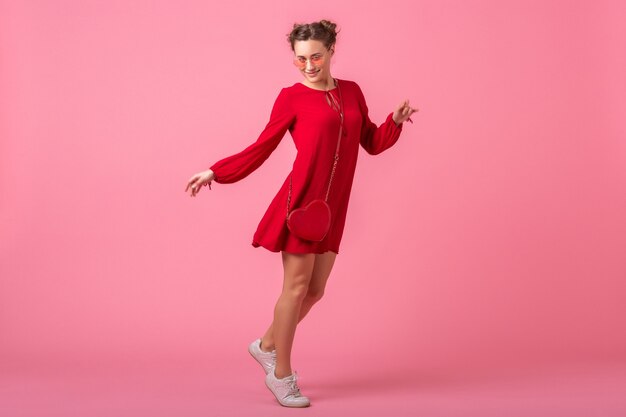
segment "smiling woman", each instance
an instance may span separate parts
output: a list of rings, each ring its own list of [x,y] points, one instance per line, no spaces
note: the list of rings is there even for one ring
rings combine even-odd
[[[293,62],[296,66],[305,76],[304,84],[312,88],[325,90],[329,80],[333,80],[330,74],[330,68],[331,58],[334,54],[334,46],[336,42],[336,24],[326,20],[322,20],[311,24],[294,24],[293,31],[286,37],[295,55]]]
[[[380,126],[370,120],[367,105],[361,87],[354,81],[331,76],[331,64],[337,32],[335,23],[325,20],[317,22],[294,25],[287,38],[294,55],[293,63],[303,76],[303,80],[282,88],[277,95],[267,124],[255,142],[238,153],[219,160],[206,171],[193,176],[187,185],[192,187],[192,196],[198,191],[194,188],[215,181],[219,184],[228,184],[241,180],[259,168],[269,157],[289,130],[298,151],[292,169],[283,182],[259,223],[251,243],[255,247],[263,247],[272,252],[281,252],[284,270],[282,291],[274,309],[274,319],[263,336],[251,342],[248,349],[253,358],[262,365],[265,373],[265,383],[281,405],[291,407],[307,407],[311,401],[301,393],[297,384],[297,372],[291,368],[291,354],[296,326],[322,296],[340,246],[360,148],[372,155],[380,154],[398,141],[403,125],[413,111],[406,101],[389,114]],[[322,199],[326,204],[321,217],[308,207]],[[299,212],[294,224],[289,213]],[[320,234],[317,225],[322,225],[324,235]],[[301,211],[292,209],[300,206]]]

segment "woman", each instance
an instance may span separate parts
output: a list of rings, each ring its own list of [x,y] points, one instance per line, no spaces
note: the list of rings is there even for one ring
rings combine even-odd
[[[262,246],[273,252],[281,252],[284,271],[283,290],[274,308],[274,319],[262,338],[257,339],[248,346],[249,353],[264,367],[266,384],[281,405],[291,407],[305,407],[311,404],[309,399],[301,394],[297,382],[297,373],[291,369],[290,358],[296,326],[322,296],[337,255],[344,227],[350,192],[360,145],[370,154],[378,154],[390,147],[398,140],[403,124],[416,109],[410,107],[407,99],[401,103],[379,127],[369,119],[367,106],[361,88],[353,81],[333,78],[329,69],[336,39],[336,24],[326,20],[308,24],[295,24],[288,38],[294,57],[294,63],[304,77],[303,81],[281,89],[272,109],[269,122],[256,141],[241,152],[218,161],[207,170],[191,176],[185,191],[191,188],[191,196],[195,196],[203,185],[210,185],[212,180],[224,184],[239,181],[261,166],[278,145],[288,129],[298,150],[292,171],[286,178],[260,222],[252,241],[254,247]],[[327,200],[332,212],[330,229],[322,241],[311,241],[297,238],[286,225],[289,198],[289,209],[303,206],[312,199],[323,198],[327,193],[342,120],[343,111],[343,124],[338,159]]]

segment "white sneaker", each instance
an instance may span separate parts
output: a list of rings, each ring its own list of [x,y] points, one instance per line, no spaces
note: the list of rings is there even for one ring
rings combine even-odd
[[[310,405],[310,401],[308,397],[302,395],[297,384],[297,372],[295,371],[290,375],[281,379],[278,379],[275,374],[274,367],[266,376],[266,385],[275,396],[280,404],[287,407],[306,407]]]
[[[261,350],[261,338],[259,338],[250,343],[248,347],[248,351],[252,356],[263,368],[266,374],[273,370],[276,364],[276,353],[275,349],[270,352],[265,352]]]

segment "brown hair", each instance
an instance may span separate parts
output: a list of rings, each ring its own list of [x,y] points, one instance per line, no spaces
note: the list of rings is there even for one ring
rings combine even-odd
[[[329,20],[322,20],[314,22],[302,24],[294,23],[292,30],[287,36],[287,40],[290,44],[292,51],[294,51],[294,45],[295,41],[300,40],[304,41],[309,39],[322,41],[326,49],[330,49],[336,42],[337,31],[335,29],[337,25]]]

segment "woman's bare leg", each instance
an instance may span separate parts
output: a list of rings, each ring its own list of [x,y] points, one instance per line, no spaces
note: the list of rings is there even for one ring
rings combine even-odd
[[[322,254],[315,254],[314,266],[306,295],[301,304],[298,320],[298,323],[305,317],[315,303],[319,301],[323,296],[327,281],[332,270],[335,260],[337,254],[331,251],[328,251]],[[272,323],[267,330],[265,334],[262,338],[261,345],[262,350],[266,351],[270,351],[275,348],[274,335],[274,323]]]
[[[316,257],[313,271],[306,296],[302,303],[300,313],[299,322],[303,319],[315,303],[316,303],[323,297],[327,281],[332,270],[337,254],[330,251],[328,251],[322,254],[316,254]]]
[[[282,251],[282,256],[284,271],[284,280],[282,292],[276,304],[274,311],[273,332],[276,351],[276,363],[275,374],[277,378],[283,378],[292,374],[291,364],[290,360],[292,347],[302,302],[306,296],[314,265],[315,254],[293,254]]]

